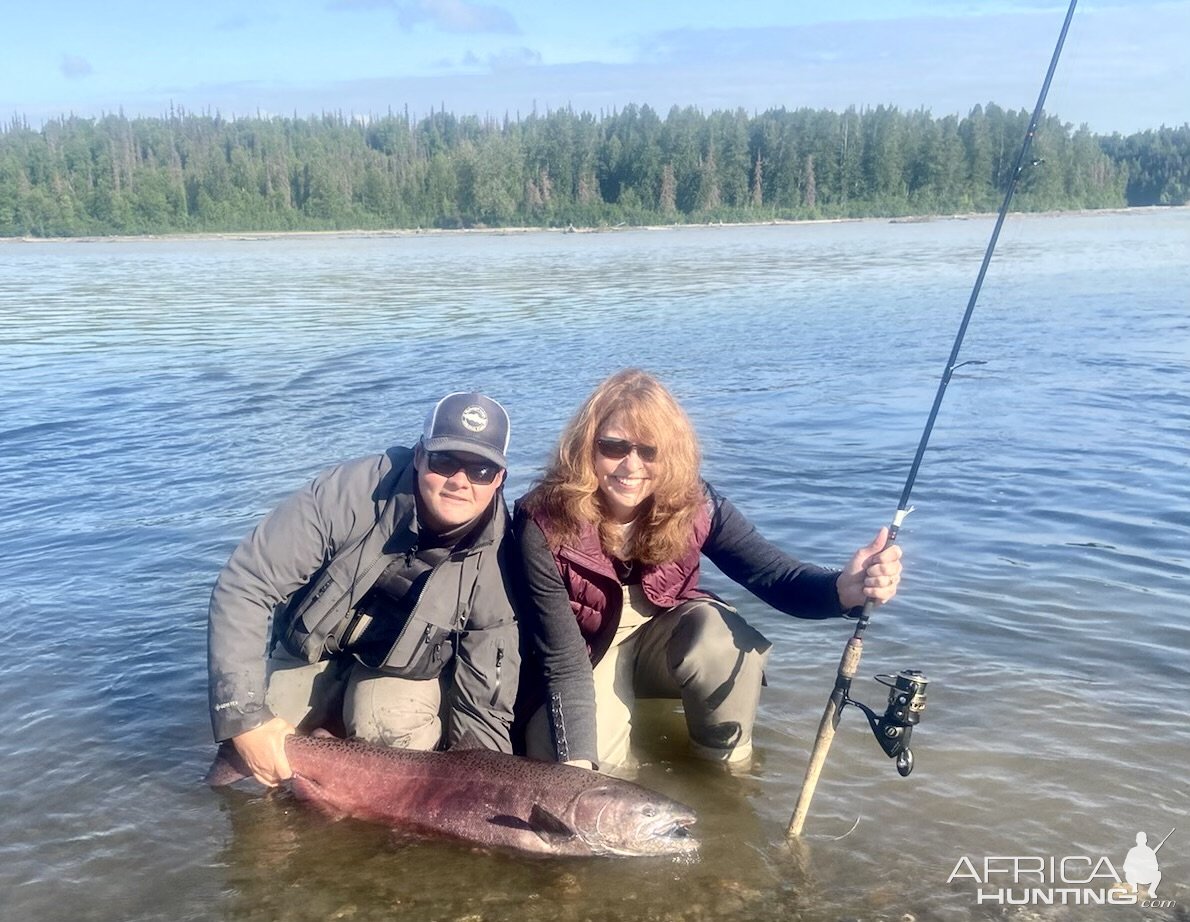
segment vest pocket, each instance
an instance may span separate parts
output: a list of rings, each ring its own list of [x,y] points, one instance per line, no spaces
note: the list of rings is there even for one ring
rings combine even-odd
[[[327,638],[343,620],[341,614],[343,601],[349,597],[350,587],[339,582],[333,571],[328,570],[321,575],[304,596],[295,596],[278,612],[278,620],[281,626],[279,638],[283,647],[291,654],[312,663],[317,662],[324,652]]]
[[[382,673],[410,679],[427,679],[437,677],[454,656],[454,641],[452,628],[435,623],[419,614],[416,609],[406,620],[391,645],[380,646],[369,644],[354,653],[356,659],[364,665]]]
[[[458,653],[460,660],[454,673],[456,683],[477,704],[510,718],[518,687],[520,664],[518,629],[516,623],[507,623],[486,629],[466,631],[462,636]]]

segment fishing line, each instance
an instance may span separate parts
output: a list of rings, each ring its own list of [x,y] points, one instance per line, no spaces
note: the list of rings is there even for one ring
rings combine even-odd
[[[877,739],[888,756],[896,758],[898,771],[905,777],[912,771],[913,757],[909,745],[910,736],[924,709],[926,678],[915,670],[905,670],[895,677],[878,676],[890,689],[888,707],[880,718],[870,709],[848,696],[862,653],[862,637],[877,603],[870,599],[865,604],[841,658],[835,684],[823,715],[811,754],[802,788],[787,830],[787,838],[792,839],[800,835],[843,708],[850,703],[865,712]],[[970,362],[958,363],[957,359],[1018,181],[1021,177],[1078,0],[1071,0],[1041,90],[1007,186],[1006,193],[949,357],[945,367],[894,516],[889,528],[886,548],[894,543],[905,518],[912,510],[909,499],[947,387],[956,369]],[[1029,161],[1033,166],[1042,161]]]

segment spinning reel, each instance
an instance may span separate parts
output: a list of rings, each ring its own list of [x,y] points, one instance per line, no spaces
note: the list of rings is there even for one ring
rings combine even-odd
[[[914,759],[909,744],[913,728],[919,721],[926,704],[926,687],[929,681],[919,670],[905,669],[894,677],[886,674],[877,675],[874,679],[889,688],[888,702],[885,712],[878,716],[872,709],[844,693],[842,705],[854,705],[866,714],[873,733],[887,756],[896,759],[896,767],[901,777],[907,777],[913,769]]]

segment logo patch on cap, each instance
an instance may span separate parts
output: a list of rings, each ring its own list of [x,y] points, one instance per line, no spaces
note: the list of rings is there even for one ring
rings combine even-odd
[[[479,433],[485,430],[488,425],[488,416],[486,411],[481,407],[477,405],[472,405],[463,410],[461,417],[461,421],[464,427],[473,432]]]

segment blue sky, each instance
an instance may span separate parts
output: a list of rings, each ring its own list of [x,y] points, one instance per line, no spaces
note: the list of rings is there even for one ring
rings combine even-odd
[[[418,117],[442,105],[456,114],[520,115],[562,106],[598,113],[634,103],[651,105],[663,115],[674,105],[759,111],[775,106],[840,109],[888,104],[945,116],[991,100],[1010,109],[1032,108],[1066,9],[1066,0],[738,0],[734,2],[621,0],[580,3],[555,0],[161,0],[0,0],[4,37],[0,63],[0,119],[22,114],[34,125],[59,114],[165,114],[172,103],[195,112],[219,110],[224,116],[339,111],[352,115],[408,110]],[[1099,132],[1129,132],[1190,121],[1190,0],[1081,0],[1046,110]]]

